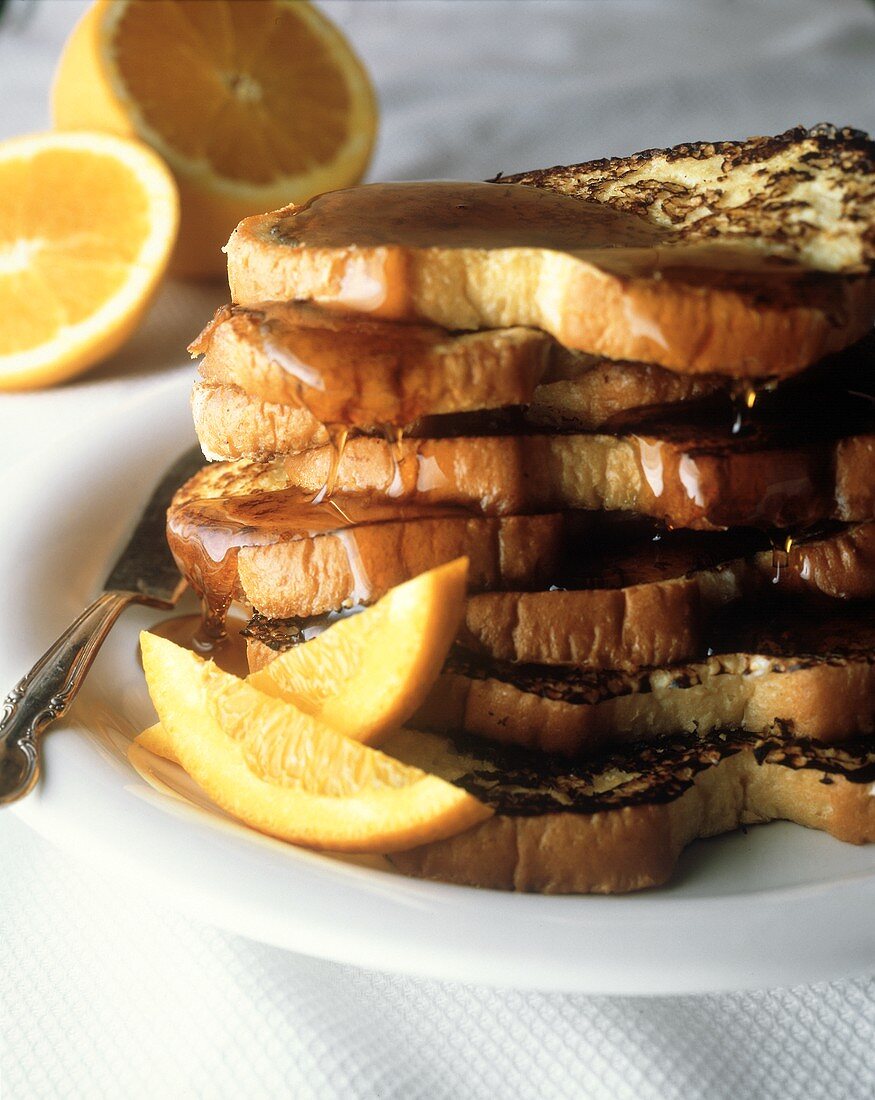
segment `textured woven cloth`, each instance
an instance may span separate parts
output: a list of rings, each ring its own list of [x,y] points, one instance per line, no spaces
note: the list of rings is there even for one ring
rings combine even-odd
[[[869,1099],[875,1092],[875,981],[862,979],[787,991],[647,1000],[522,993],[392,977],[289,954],[203,925],[84,866],[0,811],[0,1096],[4,1098],[303,1098],[582,1097],[651,1100],[754,1097],[766,1100]],[[875,130],[875,7],[861,0],[578,1],[352,0],[323,5],[351,37],[374,75],[382,103],[382,132],[372,178],[447,177],[470,178],[697,138],[738,137],[827,120]],[[63,433],[110,414],[119,398],[162,383],[172,372],[186,372],[184,346],[224,294],[219,287],[166,287],[145,326],[127,349],[88,377],[44,393],[0,397],[0,470],[9,478],[34,447],[63,446]],[[0,31],[0,137],[47,125],[47,88],[60,45],[82,5],[77,0],[41,0],[28,23]]]
[[[689,1100],[701,1097],[797,1100],[871,1098],[875,1079],[875,981],[859,980],[775,992],[680,998],[610,998],[500,991],[381,975],[280,951],[197,924],[86,869],[33,837],[18,821],[0,824],[4,901],[0,929],[0,972],[5,1003],[3,1100],[43,1097],[210,1098],[351,1097],[405,1100],[616,1097],[625,1100]]]

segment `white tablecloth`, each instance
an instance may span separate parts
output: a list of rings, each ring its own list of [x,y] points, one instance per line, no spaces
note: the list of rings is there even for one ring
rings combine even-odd
[[[43,1097],[549,1097],[870,1098],[875,1090],[875,982],[867,979],[769,993],[644,1000],[503,992],[384,976],[286,953],[201,925],[86,868],[33,835],[9,813],[0,812],[0,993],[2,1013],[0,1092],[4,1100]],[[439,0],[336,0],[322,6],[346,29],[374,75],[382,105],[382,132],[371,178],[445,177],[470,178],[700,138],[737,137],[826,120],[875,130],[875,7],[863,0],[576,0]],[[120,397],[155,386],[173,372],[188,372],[183,346],[224,295],[221,286],[166,286],[143,329],[123,352],[84,378],[46,392],[0,397],[0,480],[37,448],[63,449],[63,433],[87,430],[87,418],[111,416]],[[47,126],[47,88],[61,42],[82,6],[78,0],[41,0],[28,23],[0,26],[0,137]]]

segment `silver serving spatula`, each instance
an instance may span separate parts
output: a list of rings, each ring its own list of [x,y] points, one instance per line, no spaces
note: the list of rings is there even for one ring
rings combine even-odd
[[[40,772],[39,737],[49,724],[67,712],[103,642],[122,610],[133,602],[168,609],[176,605],[185,585],[165,539],[165,514],[175,491],[205,463],[201,452],[196,446],[179,457],[161,478],[128,543],[105,582],[103,593],[89,606],[36,663],[5,698],[0,719],[0,803],[13,802],[33,788]]]

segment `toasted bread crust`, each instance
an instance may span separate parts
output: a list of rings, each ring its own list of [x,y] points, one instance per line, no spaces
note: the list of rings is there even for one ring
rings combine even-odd
[[[305,617],[380,598],[392,587],[464,554],[469,558],[469,584],[475,589],[543,581],[554,569],[562,548],[562,519],[554,515],[521,517],[415,520],[358,527],[354,531],[354,552],[347,540],[328,535],[265,547],[249,547],[241,550],[238,559],[239,599],[271,618]]]
[[[593,361],[590,365],[582,355],[570,377],[560,377],[534,388],[528,399],[527,419],[547,430],[568,425],[587,430],[600,428],[650,406],[680,406],[685,403],[726,391],[727,381],[714,375],[682,376],[649,364]],[[206,458],[213,460],[253,459],[260,462],[281,454],[293,453],[330,442],[325,425],[303,406],[267,400],[234,383],[208,380],[215,377],[238,376],[240,372],[215,372],[207,359],[200,368],[204,380],[195,382],[190,399],[196,432]],[[365,426],[372,432],[396,422],[406,426],[397,408],[394,418],[387,417],[383,423]],[[508,388],[493,398],[513,398],[504,404],[525,399]],[[413,424],[413,434],[420,434],[420,426]]]
[[[874,772],[872,753],[859,747],[847,752],[802,741],[743,739],[727,745],[707,745],[673,755],[670,747],[655,767],[668,773],[668,791],[647,795],[652,770],[642,771],[640,796],[596,812],[540,812],[530,817],[498,811],[491,819],[453,838],[391,856],[394,864],[406,874],[487,888],[548,893],[621,893],[662,884],[670,878],[680,853],[693,840],[772,820],[787,820],[821,830],[851,844],[875,841],[875,802],[869,793]],[[431,749],[432,768],[440,759],[438,749]],[[403,740],[398,755],[407,760]],[[620,757],[612,767],[624,770]]]
[[[714,641],[714,616],[726,605],[780,597],[801,598],[800,607],[815,606],[835,611],[838,601],[875,600],[875,523],[848,526],[828,535],[793,544],[789,551],[765,551],[710,564],[696,563],[695,557],[680,557],[664,576],[659,568],[648,568],[648,556],[643,557],[640,582],[594,576],[591,588],[530,591],[477,592],[468,597],[459,642],[475,656],[499,662],[607,670],[625,674],[697,659]],[[490,698],[500,689],[468,684],[477,697]]]
[[[482,662],[478,668],[454,655],[412,722],[421,729],[450,734],[462,731],[497,743],[570,756],[586,756],[632,742],[652,741],[681,732],[705,737],[721,729],[736,728],[764,736],[776,732],[838,745],[850,738],[875,732],[875,658],[869,650],[778,655],[761,652],[721,653],[698,662],[624,672],[525,666],[515,667]],[[247,637],[247,659],[251,672],[264,667],[281,652],[257,637]]]
[[[397,499],[473,507],[487,514],[519,514],[534,510],[587,509],[620,510],[650,516],[677,527],[708,529],[735,526],[786,526],[831,520],[858,521],[875,518],[875,484],[870,476],[875,434],[834,441],[803,441],[791,448],[705,450],[694,438],[687,444],[652,437],[567,434],[422,440],[405,439],[397,449],[373,437],[350,439],[338,467],[338,491],[384,495],[392,487]],[[291,484],[316,493],[326,481],[332,457],[329,447],[317,447],[282,459],[268,476],[278,477],[281,466]]]
[[[732,382],[724,377],[712,374],[686,375],[670,371],[653,364],[610,360],[570,354],[564,365],[557,355],[552,368],[535,390],[527,412],[532,422],[550,426],[568,424],[584,430],[597,430],[621,423],[628,414],[652,407],[678,407],[698,399],[728,392]]]
[[[240,459],[267,460],[278,454],[294,453],[312,446],[329,444],[330,436],[323,423],[315,419],[307,409],[268,401],[252,397],[237,385],[197,381],[192,388],[191,407],[196,433],[205,457],[211,461],[224,461]]]

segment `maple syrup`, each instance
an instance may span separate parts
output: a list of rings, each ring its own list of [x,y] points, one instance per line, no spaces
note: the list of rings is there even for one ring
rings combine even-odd
[[[514,184],[433,181],[377,183],[333,191],[316,196],[276,222],[271,232],[282,244],[313,249],[359,248],[398,245],[414,248],[444,247],[449,249],[538,248],[575,252],[601,249],[655,247],[672,239],[671,232],[644,218],[599,203],[586,201],[553,191]]]
[[[324,425],[329,437],[330,456],[328,472],[324,484],[313,498],[312,503],[318,505],[329,500],[334,493],[336,485],[338,473],[349,436],[349,429],[343,425],[330,423]]]
[[[781,583],[782,570],[788,569],[791,564],[791,554],[795,548],[795,540],[793,536],[788,534],[776,545],[773,543],[771,554],[771,559],[773,572],[772,583],[777,584]]]
[[[646,218],[600,203],[537,187],[497,183],[410,182],[371,184],[319,195],[277,220],[270,231],[275,240],[294,248],[345,250],[344,260],[337,274],[332,303],[347,309],[397,319],[416,317],[410,298],[410,250],[431,248],[483,250],[538,249],[567,253],[622,277],[666,279],[712,285],[749,287],[753,278],[759,291],[798,290],[803,281],[825,282],[823,274],[765,252],[727,242],[679,242],[676,233]],[[647,333],[660,343],[661,333]]]
[[[404,494],[404,482],[402,474],[402,459],[404,455],[403,444],[404,429],[386,423],[382,429],[383,435],[389,447],[393,465],[393,477],[386,491],[387,496],[392,499],[396,499]]]
[[[166,639],[205,658],[211,659],[224,671],[241,678],[248,674],[246,643],[241,631],[245,626],[246,620],[229,614],[223,638],[208,637],[203,630],[203,619],[201,614],[174,615],[151,626],[149,632]]]

